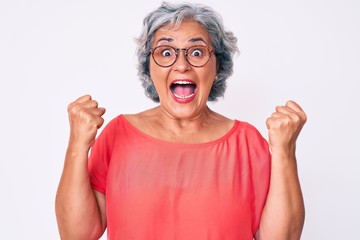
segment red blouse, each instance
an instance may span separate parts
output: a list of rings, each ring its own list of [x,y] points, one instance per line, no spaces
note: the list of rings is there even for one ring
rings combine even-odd
[[[196,144],[179,144],[156,139],[142,132],[127,121],[121,114],[112,120],[100,134],[91,150],[89,161],[89,171],[92,188],[106,195],[106,207],[108,239],[141,240],[145,239],[168,240],[193,240],[251,240],[257,231],[268,191],[270,176],[270,162],[271,158],[267,142],[253,126],[247,123],[236,120],[231,130],[224,136],[211,142]]]

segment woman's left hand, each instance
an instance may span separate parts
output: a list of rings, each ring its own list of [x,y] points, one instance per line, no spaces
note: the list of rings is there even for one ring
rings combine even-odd
[[[288,154],[295,154],[296,141],[299,134],[302,128],[307,121],[307,117],[305,113],[299,105],[295,102],[290,100],[286,102],[285,106],[277,106],[274,113],[267,119],[266,124],[269,131],[269,142],[270,148],[272,152],[277,151],[284,151]]]
[[[295,101],[287,101],[284,106],[277,106],[275,112],[265,121],[269,131],[269,144],[271,152],[271,173],[269,190],[265,206],[262,215],[259,230],[255,239],[259,240],[268,239],[284,240],[295,239],[300,239],[305,217],[305,212],[304,203],[297,171],[297,163],[295,153],[296,141],[302,128],[306,122],[307,116],[300,106]]]

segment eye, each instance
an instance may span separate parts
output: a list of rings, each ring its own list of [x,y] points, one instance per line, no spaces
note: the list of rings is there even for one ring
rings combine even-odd
[[[204,54],[204,48],[198,47],[194,47],[196,48],[191,48],[190,51],[190,55],[193,57],[202,57]]]
[[[161,51],[161,55],[164,57],[168,57],[172,55],[172,51],[169,49],[165,49]]]
[[[155,49],[155,54],[159,57],[163,58],[174,57],[176,53],[175,54],[176,50],[169,46],[160,46]]]

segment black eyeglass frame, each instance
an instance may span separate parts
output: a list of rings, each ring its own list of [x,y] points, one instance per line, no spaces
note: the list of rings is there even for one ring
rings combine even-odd
[[[206,65],[209,61],[211,57],[211,55],[214,51],[214,49],[212,49],[206,46],[202,45],[195,45],[188,48],[175,48],[169,45],[161,45],[154,48],[150,49],[150,54],[151,54],[154,61],[158,66],[166,68],[171,66],[174,65],[177,60],[179,55],[179,51],[184,51],[186,61],[192,66],[195,67],[202,67]],[[174,62],[169,65],[161,65],[155,60],[154,53],[157,48],[161,48],[159,47],[168,47],[173,49],[174,51],[175,49],[175,57],[176,55]],[[209,56],[206,62],[203,64],[199,66],[194,65],[189,62],[188,57],[188,50],[192,48],[195,48],[198,47],[206,48],[209,54]]]

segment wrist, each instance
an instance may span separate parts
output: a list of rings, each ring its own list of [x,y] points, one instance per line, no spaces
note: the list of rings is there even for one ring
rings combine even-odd
[[[296,151],[296,147],[295,144],[290,144],[276,145],[270,144],[269,146],[272,153],[272,154],[276,154],[288,156],[294,156]]]
[[[90,150],[90,146],[87,144],[81,141],[78,141],[71,139],[69,141],[67,150],[68,154],[75,155],[79,155],[88,154]]]
[[[295,146],[286,146],[288,147],[282,146],[270,146],[270,149],[272,157],[272,162],[278,163],[279,162],[286,163],[288,162],[292,163],[296,162],[296,155]]]
[[[90,149],[94,141],[90,142],[81,138],[82,137],[76,136],[78,137],[70,135],[70,137],[68,143],[68,148],[70,148],[75,151],[88,152]]]

